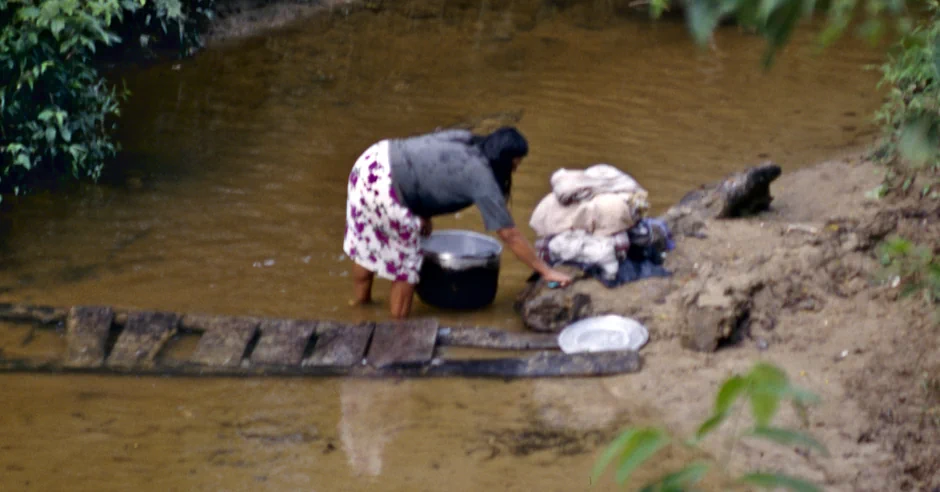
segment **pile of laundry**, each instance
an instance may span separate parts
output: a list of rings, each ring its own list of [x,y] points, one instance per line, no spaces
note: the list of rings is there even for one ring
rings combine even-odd
[[[648,193],[631,176],[608,164],[597,164],[582,170],[558,169],[551,178],[552,191],[542,199],[533,212],[530,225],[537,235],[536,248],[543,260],[550,265],[564,264],[577,266],[609,287],[644,278],[670,275],[663,265],[666,253],[675,247],[668,227],[661,220],[645,217],[649,208]]]

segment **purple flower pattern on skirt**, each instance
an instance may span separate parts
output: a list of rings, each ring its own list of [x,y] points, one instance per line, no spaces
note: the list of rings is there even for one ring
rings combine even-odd
[[[392,187],[388,154],[388,141],[381,141],[368,148],[357,160],[350,174],[348,184],[346,231],[344,239],[344,251],[353,261],[381,277],[394,281],[406,281],[413,284],[418,282],[423,257],[420,245],[420,219],[403,206]]]

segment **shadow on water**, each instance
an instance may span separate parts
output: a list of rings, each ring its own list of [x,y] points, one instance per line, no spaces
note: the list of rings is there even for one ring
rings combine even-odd
[[[693,49],[682,21],[651,22],[626,8],[626,1],[426,1],[375,1],[302,20],[250,38],[222,40],[192,59],[130,69],[123,75],[134,95],[124,110],[119,137],[124,149],[102,184],[18,199],[0,218],[0,290],[4,301],[27,300],[51,305],[111,304],[169,310],[349,320],[385,319],[387,286],[378,285],[378,306],[359,309],[348,306],[349,263],[341,254],[346,178],[357,155],[376,140],[454,125],[482,129],[507,122],[519,124],[533,148],[516,181],[512,209],[520,225],[546,191],[553,170],[607,161],[631,173],[649,190],[654,209],[662,210],[692,188],[762,159],[773,159],[788,172],[871,140],[870,116],[880,102],[873,88],[878,75],[862,68],[879,60],[878,53],[846,42],[816,56],[810,31],[800,31],[769,74],[758,70],[763,44],[731,26],[716,35],[717,53]],[[584,490],[596,450],[623,425],[655,421],[656,413],[644,407],[642,394],[616,398],[608,389],[623,380],[492,382],[488,381],[184,380],[75,377],[1,376],[0,444],[10,457],[0,485],[41,490],[132,488],[148,490]],[[492,306],[474,313],[449,313],[418,304],[415,314],[439,316],[442,321],[521,329],[511,303],[530,272],[509,256],[502,263],[499,295]],[[436,228],[483,229],[478,212],[471,210],[438,220]],[[663,467],[684,457],[677,450],[664,456]]]

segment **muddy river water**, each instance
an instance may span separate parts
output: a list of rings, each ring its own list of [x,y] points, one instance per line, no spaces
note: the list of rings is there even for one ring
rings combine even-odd
[[[791,171],[872,139],[877,75],[863,66],[880,62],[880,53],[848,41],[817,55],[809,31],[801,31],[770,72],[760,71],[761,41],[730,26],[716,36],[717,53],[694,49],[680,21],[652,23],[619,9],[620,2],[516,2],[402,2],[383,10],[335,10],[266,35],[218,44],[188,60],[128,70],[123,75],[134,95],[121,116],[122,155],[104,184],[20,199],[2,218],[1,299],[59,305],[92,303],[172,310],[350,320],[386,318],[387,284],[378,284],[376,308],[350,308],[349,264],[341,252],[346,176],[357,155],[375,140],[501,115],[516,118],[532,149],[517,177],[511,209],[521,225],[547,188],[553,170],[607,161],[631,173],[649,190],[654,207],[661,211],[690,188],[766,158]],[[642,395],[617,394],[606,381],[387,381],[284,379],[185,379],[18,375],[0,375],[0,490],[303,490],[308,491],[375,490],[585,490],[597,447],[623,425],[653,421],[657,410],[645,407]],[[529,272],[509,254],[503,257],[499,296],[492,307],[473,313],[440,312],[417,302],[415,314],[439,316],[443,321],[523,329],[510,304]],[[435,227],[483,230],[477,210],[438,220]]]

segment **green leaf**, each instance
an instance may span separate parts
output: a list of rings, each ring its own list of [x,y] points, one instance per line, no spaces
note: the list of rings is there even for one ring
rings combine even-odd
[[[49,108],[42,111],[37,117],[40,121],[47,122],[55,116],[55,109]]]
[[[804,480],[779,474],[759,473],[750,473],[740,478],[739,481],[748,484],[764,488],[783,488],[798,492],[821,492],[821,489],[809,482]]]
[[[59,35],[65,26],[65,20],[61,18],[57,18],[52,20],[51,25],[51,29],[54,36],[57,40],[59,37]]]
[[[898,145],[901,155],[911,163],[914,167],[918,167],[922,166],[936,154],[935,138],[931,138],[932,123],[928,117],[918,117],[904,123],[901,128],[901,133]]]
[[[813,438],[805,434],[787,429],[767,426],[762,427],[756,427],[750,431],[748,435],[768,440],[786,446],[796,445],[815,449],[824,455],[828,455],[828,451],[823,445]]]
[[[691,0],[686,9],[686,17],[690,32],[697,43],[702,46],[706,45],[716,27],[717,27],[721,17],[721,10],[712,2],[708,0]]]
[[[696,440],[701,440],[708,434],[721,425],[728,415],[727,412],[713,415],[700,425],[696,432]]]
[[[612,442],[598,459],[594,467],[592,474],[592,481],[596,482],[610,463],[616,456],[621,454],[627,445],[639,429],[628,429],[622,433]]]
[[[639,431],[632,437],[623,451],[622,460],[616,472],[616,481],[621,484],[625,482],[635,469],[668,443],[669,439],[663,430],[653,428],[647,428]]]
[[[682,469],[678,471],[665,476],[660,481],[662,489],[673,490],[671,489],[685,490],[691,485],[700,481],[705,475],[709,468],[709,464],[704,462],[697,462],[688,465]]]
[[[777,51],[788,41],[802,15],[802,6],[798,0],[789,0],[782,5],[771,14],[767,23],[766,33],[769,43],[764,55],[763,64],[765,68],[769,68],[772,64]]]
[[[32,163],[28,154],[24,153],[19,153],[14,162],[15,165],[22,167],[28,170],[32,168]]]
[[[753,415],[759,426],[766,426],[772,420],[779,406],[780,399],[784,397],[788,390],[787,376],[777,367],[764,363],[758,363],[747,375],[750,404]]]
[[[26,20],[33,20],[38,18],[40,14],[40,10],[35,7],[32,6],[28,7],[22,8],[17,12],[21,19]]]
[[[716,397],[714,414],[723,414],[727,412],[746,388],[748,383],[745,378],[736,375],[730,378],[723,383]]]
[[[751,369],[747,376],[751,384],[755,387],[767,387],[771,385],[780,386],[786,385],[788,379],[785,373],[777,367],[767,363],[759,362]]]
[[[760,426],[767,426],[773,418],[779,406],[779,399],[775,394],[760,392],[752,392],[750,396],[750,400],[752,412],[755,419]]]

